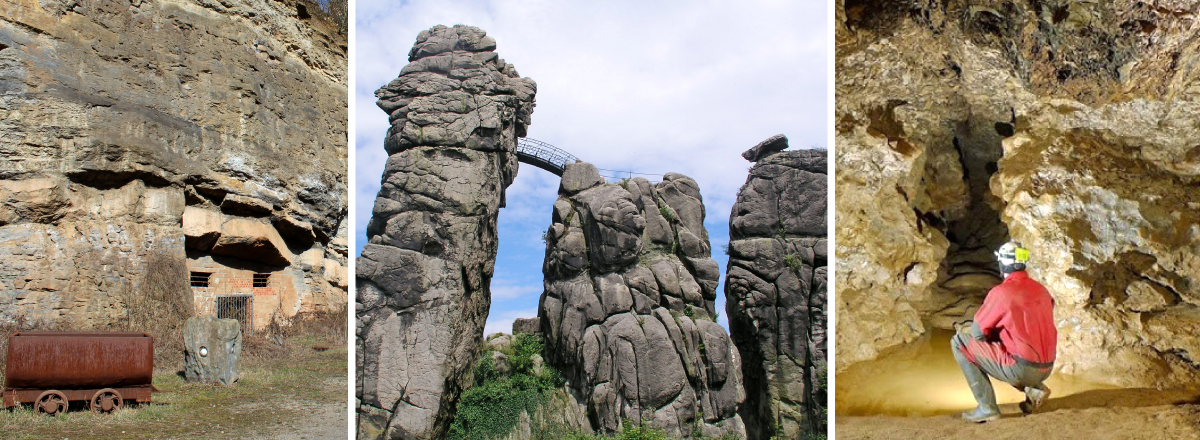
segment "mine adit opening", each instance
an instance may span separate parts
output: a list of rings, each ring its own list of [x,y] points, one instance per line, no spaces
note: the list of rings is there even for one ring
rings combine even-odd
[[[232,319],[236,320],[240,323],[243,335],[248,335],[253,334],[253,326],[250,319],[253,315],[253,295],[241,294],[233,295],[218,295],[216,299],[217,301],[217,317],[221,319]]]

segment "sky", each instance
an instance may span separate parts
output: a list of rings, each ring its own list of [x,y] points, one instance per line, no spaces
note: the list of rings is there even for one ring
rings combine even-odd
[[[776,133],[788,136],[791,149],[826,148],[828,40],[828,2],[770,1],[562,1],[530,0],[460,1],[437,0],[381,1],[356,1],[354,108],[355,112],[355,243],[360,253],[386,156],[383,146],[388,116],[375,105],[374,91],[397,76],[418,33],[437,24],[478,26],[496,39],[498,55],[537,83],[536,106],[527,137],[552,144],[602,169],[644,173],[655,183],[668,171],[688,175],[700,184],[713,256],[721,268],[722,286],[718,287],[719,322],[727,327],[723,295],[730,209],[751,165],[739,154]],[[493,304],[484,333],[510,332],[513,319],[536,316],[542,288],[543,232],[548,228],[559,182],[555,175],[523,163],[514,182],[507,190],[507,206],[499,212],[499,247],[492,285]],[[615,180],[620,173],[601,171]]]

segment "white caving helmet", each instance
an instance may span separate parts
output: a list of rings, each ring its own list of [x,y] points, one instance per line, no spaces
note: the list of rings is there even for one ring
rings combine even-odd
[[[1005,276],[1014,271],[1025,270],[1030,258],[1030,251],[1022,246],[1019,242],[1014,241],[1010,241],[1001,246],[999,250],[995,252],[999,265],[1000,270]]]

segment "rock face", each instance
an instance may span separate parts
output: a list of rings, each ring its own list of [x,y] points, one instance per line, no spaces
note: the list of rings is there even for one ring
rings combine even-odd
[[[547,235],[547,251],[543,268],[545,289],[538,308],[549,364],[561,371],[586,405],[592,429],[606,434],[618,431],[623,420],[643,421],[666,430],[669,435],[690,438],[697,434],[717,437],[726,434],[744,436],[744,425],[737,411],[744,398],[738,351],[723,328],[715,322],[714,303],[719,274],[717,263],[711,259],[708,236],[703,224],[704,208],[697,184],[686,176],[669,172],[658,185],[638,177],[618,185],[604,183],[594,166],[584,163],[567,164]]]
[[[1168,386],[1195,383],[1200,372],[1198,255],[1200,251],[1195,199],[1200,173],[1194,143],[1200,73],[1187,67],[1196,61],[1200,25],[1190,18],[1195,2],[1173,2],[1151,7],[1143,3],[1071,1],[1037,5],[1015,2],[952,1],[940,4],[909,2],[898,5],[848,2],[837,10],[837,153],[838,368],[878,356],[880,351],[975,310],[988,289],[999,280],[985,252],[1011,237],[1032,250],[1031,274],[1055,296],[1059,344],[1057,372],[1122,386]]]
[[[813,433],[824,434],[826,422],[821,410],[826,400],[825,384],[820,380],[826,369],[826,316],[827,252],[826,230],[828,169],[825,150],[786,151],[787,139],[780,134],[745,152],[742,156],[756,161],[739,193],[730,218],[729,262],[725,287],[730,333],[740,354],[747,398],[740,412],[750,439],[797,438]],[[777,145],[763,154],[763,145]]]
[[[239,360],[242,344],[242,333],[239,321],[232,319],[217,319],[210,315],[190,317],[183,325],[184,347],[184,372],[186,381],[210,384],[232,385],[238,380]]]
[[[358,437],[420,439],[442,438],[448,428],[461,389],[468,385],[490,304],[489,286],[497,248],[496,223],[505,190],[517,173],[516,138],[524,135],[534,104],[535,82],[519,76],[514,67],[496,56],[494,40],[478,28],[436,26],[420,33],[400,76],[377,91],[379,107],[389,114],[391,123],[385,146],[390,155],[367,231],[369,241],[356,263]]]
[[[287,318],[301,311],[345,306],[346,284],[331,281],[325,265],[302,265],[295,257],[308,251],[344,270],[346,259],[343,221],[346,216],[346,39],[321,20],[301,18],[294,3],[253,0],[224,1],[84,2],[50,0],[5,2],[0,31],[0,249],[0,321],[19,315],[51,321],[70,320],[81,326],[105,326],[126,317],[125,296],[140,294],[147,262],[159,254],[187,261],[188,269],[207,279],[211,291],[255,297],[254,311]],[[221,271],[248,265],[277,280],[280,288],[253,290],[251,276],[226,277]],[[276,232],[270,221],[289,218],[310,226],[315,239],[307,241]],[[195,308],[202,313],[216,313],[216,296],[196,290]]]

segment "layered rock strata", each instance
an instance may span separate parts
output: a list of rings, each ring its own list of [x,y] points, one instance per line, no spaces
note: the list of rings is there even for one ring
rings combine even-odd
[[[1123,386],[1168,386],[1194,383],[1200,371],[1197,329],[1200,319],[1196,273],[1200,242],[1193,200],[1199,172],[1194,145],[1200,75],[1191,67],[1200,51],[1196,2],[1059,2],[957,1],[945,2],[846,2],[837,9],[837,58],[838,312],[838,368],[877,356],[886,348],[915,338],[928,328],[946,326],[949,316],[969,314],[998,278],[985,267],[993,262],[958,250],[969,245],[984,249],[1011,236],[1031,249],[1034,261],[1029,272],[1054,294],[1059,335],[1058,372]],[[963,223],[976,224],[974,239],[964,236]]]
[[[656,185],[640,177],[617,184],[606,184],[593,165],[581,162],[566,165],[547,237],[544,290],[539,307],[539,317],[545,340],[547,362],[562,372],[587,407],[592,430],[603,433],[619,432],[624,421],[645,422],[678,437],[744,435],[744,425],[737,411],[744,398],[738,350],[715,318],[714,302],[719,278],[718,264],[711,258],[707,232],[703,225],[704,208],[697,184],[686,176],[670,172]]]
[[[49,0],[0,3],[0,229],[0,318],[24,317],[52,321],[71,321],[78,327],[110,325],[126,317],[126,297],[141,294],[148,263],[158,257],[187,261],[190,270],[209,275],[209,291],[196,290],[195,309],[202,313],[215,313],[215,294],[235,293],[255,299],[255,311],[286,318],[302,311],[344,306],[346,248],[343,221],[346,215],[346,39],[325,22],[300,17],[295,3],[254,0],[227,1],[83,2]],[[250,272],[269,276],[276,287],[253,290]],[[245,278],[216,273],[244,268]],[[197,236],[187,231],[192,225],[204,230]]]
[[[369,239],[356,263],[358,438],[430,439],[445,436],[461,389],[469,385],[490,303],[489,287],[497,248],[497,213],[504,203],[504,192],[517,173],[516,139],[524,135],[534,106],[535,82],[519,76],[514,67],[496,56],[495,40],[476,27],[438,25],[420,34],[399,77],[377,90],[378,106],[389,114],[390,126],[384,147],[390,155],[366,234]]]
[[[778,134],[748,151],[742,156],[754,163],[732,209],[730,220],[729,260],[725,288],[730,332],[739,353],[747,398],[740,412],[750,439],[792,438],[825,433],[825,419],[822,415],[826,394],[822,377],[826,370],[827,200],[827,158],[824,150],[781,151],[787,148],[787,138]]]

